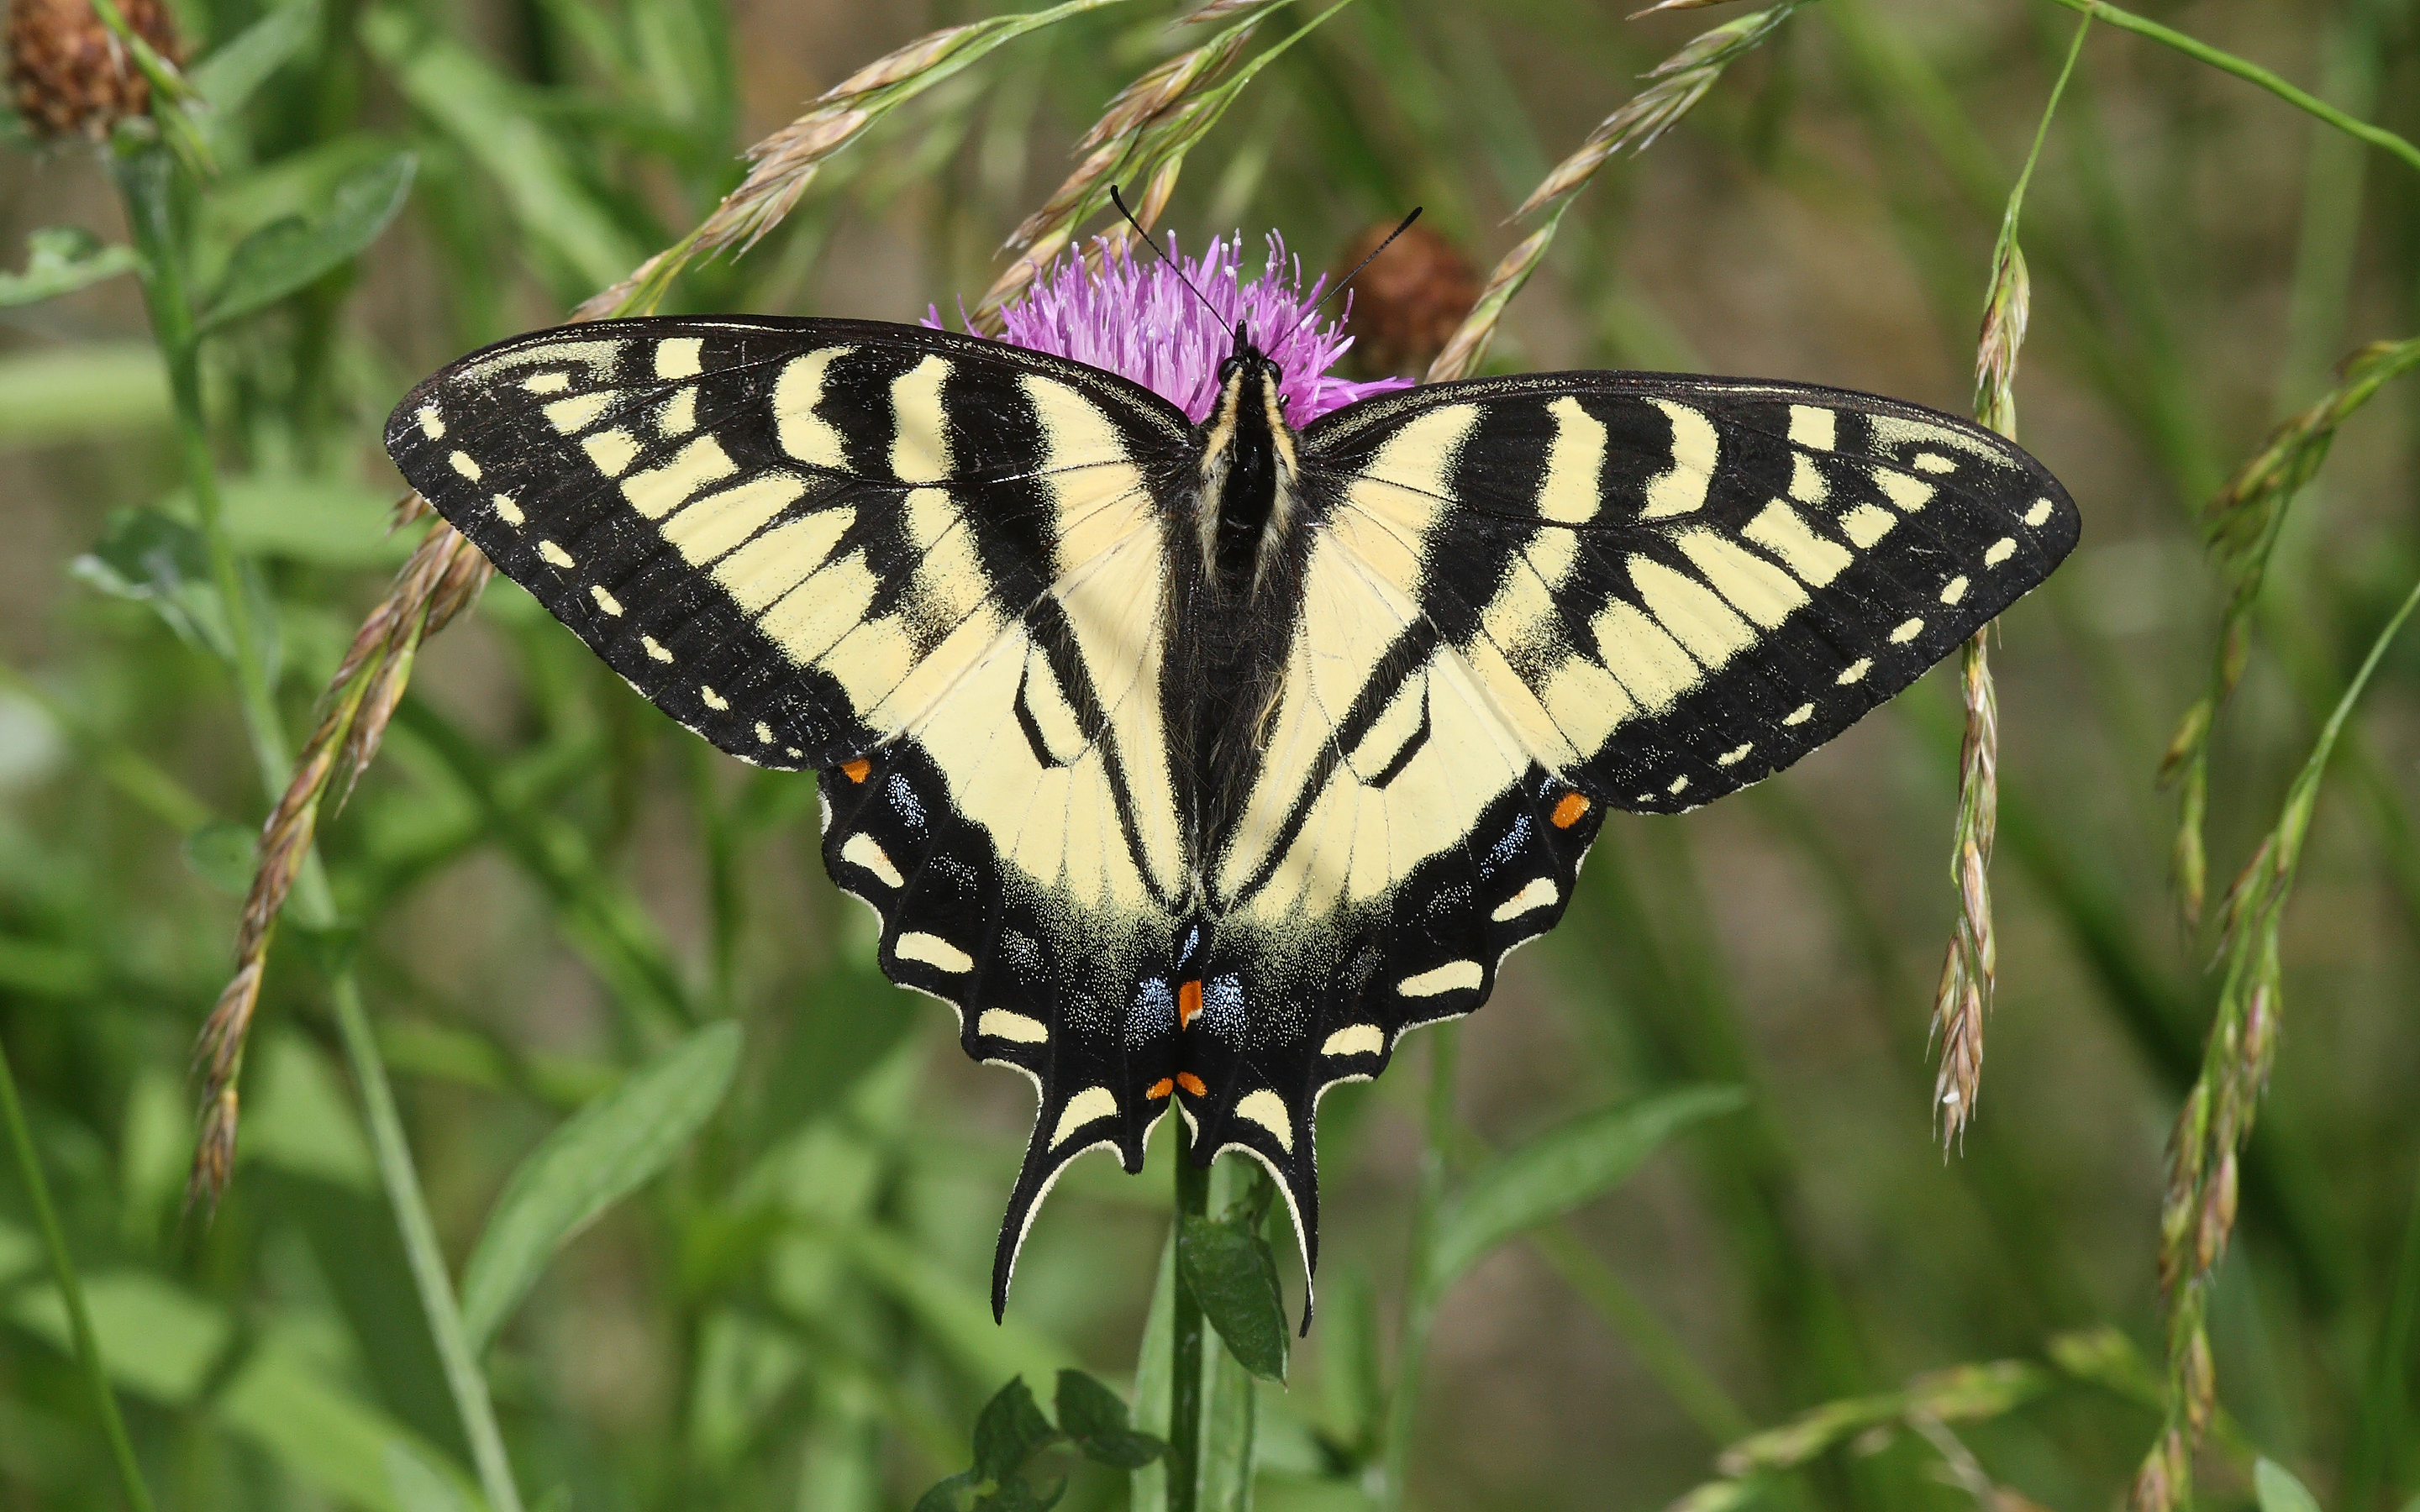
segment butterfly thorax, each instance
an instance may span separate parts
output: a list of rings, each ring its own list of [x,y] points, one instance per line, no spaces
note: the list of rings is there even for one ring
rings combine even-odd
[[[1294,432],[1284,419],[1279,364],[1252,345],[1248,332],[1238,335],[1235,350],[1221,365],[1219,397],[1201,431],[1200,529],[1204,561],[1214,588],[1230,599],[1249,598],[1265,584],[1270,563],[1282,548],[1295,486],[1295,454]]]

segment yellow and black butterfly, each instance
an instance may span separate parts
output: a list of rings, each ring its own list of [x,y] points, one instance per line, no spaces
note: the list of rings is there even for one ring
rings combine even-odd
[[[1237,1149],[1265,1164],[1289,1200],[1308,1273],[1317,1257],[1314,1111],[1327,1087],[1379,1074],[1406,1029],[1471,1012],[1489,997],[1503,955],[1558,921],[1606,808],[1669,813],[1707,802],[1791,764],[1899,690],[2052,571],[2078,538],[2078,513],[2055,479],[2016,445],[1958,418],[1885,397],[1789,383],[1624,372],[1577,372],[1439,383],[1359,401],[1296,429],[1285,418],[1276,364],[1239,332],[1206,422],[1107,370],[939,329],[846,320],[731,317],[613,320],[519,337],[469,356],[418,386],[392,415],[385,441],[409,483],[642,693],[723,750],[762,766],[819,772],[830,873],[879,914],[882,970],[956,1007],[966,1053],[1031,1076],[1040,1106],[996,1251],[995,1310],[1043,1194],[1075,1155],[1106,1148],[1135,1172],[1155,1122],[1179,1109],[1197,1163]]]

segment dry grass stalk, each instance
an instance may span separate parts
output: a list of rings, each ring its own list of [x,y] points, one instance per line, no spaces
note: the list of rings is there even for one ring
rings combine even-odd
[[[1260,23],[1284,0],[1216,0],[1178,20],[1179,27],[1226,20],[1227,26],[1205,42],[1156,64],[1121,89],[1078,143],[1078,163],[1047,200],[1011,233],[1003,248],[1018,255],[980,299],[969,318],[976,329],[997,334],[1001,308],[1016,299],[1064,251],[1082,224],[1103,207],[1112,185],[1148,175],[1144,192],[1131,206],[1140,225],[1151,230],[1171,196],[1187,148],[1204,132],[1272,52],[1238,76],[1228,78]],[[1095,243],[1087,259],[1125,245],[1132,230],[1121,224],[1109,233],[1109,249]]]
[[[2417,585],[2381,633],[2340,699],[2287,795],[2276,823],[2229,890],[2222,908],[2221,949],[2224,967],[2220,995],[2198,1078],[2183,1103],[2169,1141],[2167,1177],[2161,1215],[2158,1274],[2164,1301],[2167,1365],[2165,1421],[2133,1482],[2131,1512],[2169,1512],[2192,1503],[2191,1458],[2214,1413],[2214,1370],[2206,1326],[2211,1273],[2226,1251],[2238,1209],[2240,1152],[2250,1134],[2275,1056],[2283,999],[2280,933],[2328,760],[2356,702],[2391,642],[2420,602]]]
[[[1593,131],[1579,148],[1555,166],[1509,219],[1517,220],[1552,205],[1553,217],[1502,257],[1490,273],[1468,316],[1428,369],[1424,381],[1448,381],[1475,373],[1494,337],[1504,309],[1542,261],[1572,197],[1619,151],[1643,151],[1702,98],[1731,62],[1764,41],[1792,12],[1810,0],[1783,0],[1704,32],[1644,76],[1648,84]]]
[[[2207,862],[2203,823],[2207,807],[2209,742],[2215,717],[2231,694],[2248,660],[2252,620],[2271,557],[2289,508],[2322,465],[2343,423],[2386,382],[2420,363],[2420,337],[2404,341],[2370,344],[2349,355],[2339,366],[2339,384],[2309,408],[2279,425],[2203,510],[2205,542],[2227,591],[2210,681],[2203,695],[2186,711],[2162,762],[2160,782],[2180,789],[2180,817],[2172,852],[2172,870],[2180,907],[2189,921],[2198,923],[2206,897]]]
[[[311,851],[322,801],[334,787],[339,805],[375,755],[407,684],[417,647],[474,602],[494,568],[452,525],[441,522],[429,531],[389,591],[359,628],[323,698],[321,717],[300,755],[287,789],[262,826],[256,871],[240,920],[235,970],[198,1035],[193,1062],[203,1082],[199,1134],[185,1201],[215,1208],[231,1174],[240,1110],[238,1085],[271,940],[285,903]]]
[[[677,243],[650,257],[627,278],[582,303],[572,316],[575,321],[646,313],[655,308],[675,277],[693,260],[729,251],[741,254],[785,218],[827,161],[893,110],[1018,37],[1083,12],[1122,2],[1118,0],[1065,0],[1056,7],[939,29],[866,65],[813,100],[806,114],[746,149],[752,170],[703,222]]]

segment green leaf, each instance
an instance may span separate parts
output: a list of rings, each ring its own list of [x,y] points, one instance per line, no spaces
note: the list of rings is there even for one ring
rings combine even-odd
[[[163,429],[172,418],[164,366],[156,348],[147,343],[91,343],[70,347],[41,348],[0,354],[0,451],[81,440],[103,440]]]
[[[225,820],[212,820],[186,835],[182,850],[189,867],[208,885],[226,895],[241,899],[248,894],[256,868],[257,828]]]
[[[348,261],[372,243],[400,210],[408,197],[417,160],[403,151],[348,174],[334,185],[323,212],[308,220],[299,216],[281,217],[255,230],[234,248],[217,288],[196,322],[206,332],[275,302]]]
[[[1159,1458],[1167,1445],[1157,1438],[1132,1430],[1126,1402],[1099,1381],[1082,1371],[1063,1370],[1059,1374],[1055,1402],[1060,1429],[1087,1458],[1117,1469],[1132,1471]]]
[[[93,550],[70,563],[70,574],[101,592],[147,605],[182,640],[225,660],[232,660],[232,643],[222,601],[211,578],[206,547],[196,529],[152,508],[113,513]],[[275,609],[265,583],[249,563],[240,563],[238,574],[248,596],[254,633],[266,660],[268,680],[274,686],[279,656]]]
[[[434,1512],[432,1507],[406,1504],[399,1495],[394,1469],[393,1447],[401,1443],[427,1473],[452,1482],[457,1507],[479,1508],[468,1478],[437,1449],[330,1376],[298,1329],[273,1327],[212,1402],[210,1411],[222,1427],[271,1455],[294,1479],[330,1500],[370,1512]]]
[[[562,1245],[606,1209],[661,1170],[713,1112],[729,1088],[742,1043],[738,1026],[725,1022],[699,1029],[563,1123],[515,1171],[494,1209],[465,1270],[461,1297],[466,1335],[474,1352],[484,1348]]]
[[[2261,1512],[2320,1512],[2319,1505],[2310,1491],[2290,1471],[2262,1456],[2256,1464],[2255,1483],[2257,1504]]]
[[[222,521],[238,551],[335,568],[399,565],[415,543],[410,533],[390,532],[394,493],[336,477],[268,472],[226,477],[220,484]],[[163,511],[191,520],[191,495],[181,489],[161,501]]]
[[[914,1504],[913,1512],[967,1512],[975,1498],[962,1493],[976,1492],[985,1480],[978,1472],[969,1471],[949,1477],[932,1487]]]
[[[1177,1262],[1180,1282],[1192,1293],[1235,1360],[1253,1375],[1280,1382],[1286,1375],[1288,1336],[1273,1252],[1260,1234],[1233,1224],[1187,1214],[1178,1231]]]
[[[1581,1206],[1626,1180],[1668,1137],[1691,1123],[1742,1107],[1746,1094],[1735,1087],[1683,1088],[1584,1117],[1504,1155],[1475,1174],[1442,1217],[1430,1263],[1431,1285],[1441,1289],[1505,1241]]]
[[[1053,1442],[1059,1435],[1040,1410],[1021,1375],[1011,1380],[985,1406],[976,1422],[973,1438],[974,1470],[979,1476],[1004,1483],[1016,1476],[1032,1454]]]
[[[148,1272],[120,1271],[85,1274],[82,1285],[101,1359],[111,1380],[122,1389],[166,1406],[180,1407],[194,1400],[229,1342],[233,1331],[221,1310]],[[14,1320],[66,1353],[73,1350],[66,1307],[54,1286],[43,1284],[12,1299],[8,1311]]]
[[[224,44],[213,49],[188,71],[188,80],[217,113],[225,114],[240,108],[278,69],[311,46],[318,35],[320,9],[318,0],[291,0],[271,10]]]
[[[386,1444],[386,1469],[395,1502],[402,1512],[473,1512],[472,1504],[456,1482],[406,1441],[395,1440]]]
[[[326,1055],[299,1036],[283,1034],[267,1041],[255,1087],[247,1091],[241,1154],[289,1173],[366,1194],[377,1191],[376,1164],[358,1117]]]
[[[130,245],[104,245],[88,232],[71,226],[36,230],[27,237],[29,254],[26,270],[21,274],[0,272],[0,308],[30,304],[73,291],[137,269],[142,259]]]

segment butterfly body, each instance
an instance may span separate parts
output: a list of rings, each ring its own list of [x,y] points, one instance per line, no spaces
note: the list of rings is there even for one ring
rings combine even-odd
[[[1677,812],[1790,764],[1903,686],[2049,572],[2076,538],[2074,506],[2038,463],[2003,440],[1920,406],[1806,386],[1652,374],[1572,373],[1427,385],[1290,424],[1275,363],[1241,337],[1200,423],[1132,381],[1084,364],[925,327],[740,317],[605,322],[514,339],[449,366],[397,407],[387,440],[407,479],[644,694],[725,750],[762,764],[820,772],[828,869],[880,916],[885,973],[955,1006],[967,1053],[1031,1076],[1040,1103],[994,1267],[996,1307],[1041,1196],[1075,1155],[1105,1148],[1139,1170],[1151,1127],[1175,1107],[1197,1160],[1237,1149],[1278,1176],[1310,1265],[1316,1257],[1315,1105],[1327,1087],[1379,1074],[1404,1030],[1477,1009],[1507,951],[1558,921],[1606,808]]]

